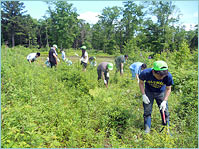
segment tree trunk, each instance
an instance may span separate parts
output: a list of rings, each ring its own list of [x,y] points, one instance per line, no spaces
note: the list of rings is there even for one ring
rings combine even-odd
[[[12,31],[12,36],[11,34],[12,40],[12,47],[16,46],[15,45],[15,41],[14,37],[15,39],[14,31]]]
[[[46,26],[46,46],[49,47],[48,39],[47,28]]]

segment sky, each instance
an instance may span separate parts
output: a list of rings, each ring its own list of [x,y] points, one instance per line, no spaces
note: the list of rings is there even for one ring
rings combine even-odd
[[[116,6],[123,7],[123,2],[125,1],[88,1],[80,0],[78,1],[66,1],[73,4],[73,8],[76,8],[79,15],[78,19],[83,19],[87,21],[89,23],[94,24],[98,21],[98,17],[97,16],[101,14],[102,10],[106,7],[111,7]],[[198,2],[197,0],[193,1],[188,0],[186,1],[173,1],[173,5],[174,3],[182,15],[180,19],[179,25],[185,25],[187,30],[191,29],[191,26],[189,25],[196,26],[194,25],[198,24]],[[25,6],[25,10],[27,10],[27,14],[29,14],[34,18],[39,19],[43,17],[46,13],[46,10],[48,10],[48,5],[43,1],[21,1],[23,2]]]

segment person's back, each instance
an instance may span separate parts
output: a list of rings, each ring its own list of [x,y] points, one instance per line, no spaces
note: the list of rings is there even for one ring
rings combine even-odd
[[[36,58],[36,53],[31,53],[27,56],[27,60],[35,60]]]
[[[97,68],[98,71],[102,71],[105,72],[107,68],[106,68],[108,63],[110,62],[103,62],[99,64]]]
[[[139,62],[134,62],[136,63],[131,64],[129,68],[136,69],[134,68],[138,68],[144,63]]]
[[[39,51],[38,53],[31,53],[27,56],[27,60],[29,63],[34,62],[37,58],[37,57],[41,56],[40,55]]]
[[[125,59],[123,55],[116,57],[115,61],[117,65],[121,65],[120,64],[125,62]]]
[[[55,51],[52,47],[49,52],[49,61],[53,63],[56,63],[56,60],[54,56],[52,55],[56,52]]]

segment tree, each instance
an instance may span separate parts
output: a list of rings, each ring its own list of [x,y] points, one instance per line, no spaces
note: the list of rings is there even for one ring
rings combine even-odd
[[[4,29],[6,30],[3,30],[3,34],[4,40],[5,40],[13,44],[9,44],[13,47],[15,46],[15,41],[16,37],[15,37],[17,33],[20,29],[20,23],[21,25],[20,19],[25,12],[26,11],[21,11],[25,8],[24,3],[17,1],[3,1],[5,2],[1,2],[1,6],[2,10],[1,9],[2,19],[2,29]]]
[[[173,37],[173,32],[174,30],[170,27],[175,23],[179,21],[179,15],[176,16],[178,17],[174,17],[174,12],[177,14],[176,10],[175,5],[173,5],[171,1],[166,2],[160,1],[151,1],[153,2],[149,2],[149,7],[150,5],[149,11],[151,15],[156,17],[157,19],[157,21],[156,22],[152,21],[147,21],[151,24],[147,25],[149,30],[147,33],[151,40],[149,42],[153,43],[152,44],[152,47],[155,53],[162,53],[160,52],[165,51],[169,50],[169,46],[170,48],[172,43]]]
[[[118,20],[120,16],[121,12],[121,8],[116,6],[112,7],[103,8],[102,13],[99,17],[99,19],[98,23],[100,26],[102,30],[103,38],[103,44],[100,46],[103,48],[104,52],[112,53],[111,51],[115,49],[115,45],[112,43],[116,43],[115,40],[115,31],[116,25],[117,27],[119,23]],[[110,46],[112,45],[113,47]]]
[[[122,21],[124,28],[125,33],[125,37],[124,41],[126,42],[132,38],[137,34],[135,33],[138,33],[141,28],[140,28],[143,21],[144,14],[142,10],[144,8],[141,4],[140,6],[136,5],[133,1],[126,1],[128,2],[124,2],[124,4],[123,17],[121,21]]]
[[[75,9],[73,9],[72,4],[70,4],[64,1],[56,1],[58,2],[53,2],[51,3],[55,6],[53,10],[50,6],[48,11],[50,15],[50,18],[48,23],[50,23],[49,28],[50,26],[49,40],[50,38],[51,42],[57,43],[61,48],[68,48],[72,47],[72,45],[79,32],[78,31],[78,22],[79,22],[77,18],[78,16]]]

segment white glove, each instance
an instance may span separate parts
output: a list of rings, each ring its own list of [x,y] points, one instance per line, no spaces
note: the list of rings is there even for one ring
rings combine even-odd
[[[144,94],[143,96],[142,94],[143,100],[143,101],[145,104],[149,104],[150,102],[149,98],[146,96],[146,94]]]
[[[122,68],[121,73],[123,73],[123,69]]]
[[[161,104],[160,106],[160,110],[164,109],[162,110],[165,111],[166,107],[166,103],[168,102],[164,100]]]
[[[60,62],[59,58],[57,58],[57,61]]]
[[[107,76],[109,79],[109,73],[107,71]]]
[[[107,82],[108,81],[104,80],[104,83],[107,84]]]
[[[139,85],[139,78],[137,81]]]

